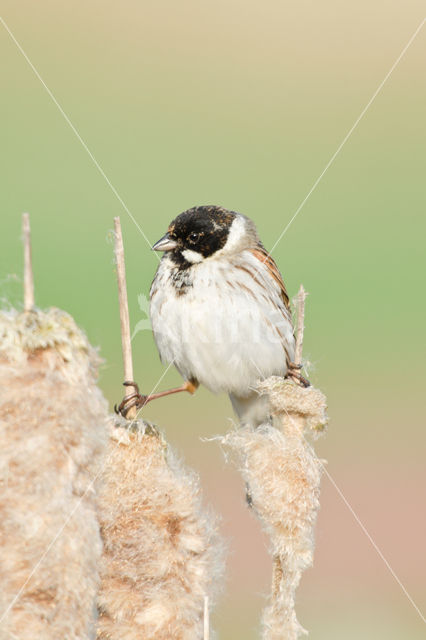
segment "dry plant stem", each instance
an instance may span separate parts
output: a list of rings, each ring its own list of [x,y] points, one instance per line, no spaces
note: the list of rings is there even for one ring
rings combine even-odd
[[[297,325],[296,340],[295,349],[294,364],[298,365],[302,365],[302,352],[303,348],[304,326],[304,315],[305,309],[306,291],[301,283],[297,297]]]
[[[24,309],[26,312],[31,311],[34,307],[35,302],[34,295],[34,286],[32,264],[31,239],[30,222],[29,213],[22,213],[22,226],[24,249]]]
[[[208,596],[204,596],[204,633],[203,640],[209,640],[210,638],[210,632],[209,634],[210,629],[209,622],[209,600]]]
[[[136,419],[137,407],[157,398],[181,391],[194,392],[197,385],[188,381],[182,387],[145,397],[140,395],[137,386],[133,383],[127,386],[125,399],[118,410],[126,414],[126,419],[116,418],[110,422],[110,439],[107,465],[103,468],[99,507],[104,548],[101,566],[101,588],[98,595],[98,611],[97,639],[102,640],[191,640],[203,637],[205,594],[215,595],[221,572],[221,546],[218,538],[215,519],[202,508],[198,478],[179,464],[156,429]],[[123,245],[119,218],[115,218],[115,250],[119,294],[124,373],[126,381],[133,381],[133,373]],[[126,411],[126,397],[132,406]]]
[[[133,366],[131,344],[131,339],[128,304],[125,269],[124,250],[120,219],[119,217],[114,217],[115,244],[115,255],[117,271],[120,317],[122,346],[124,377],[124,381],[133,381]],[[138,407],[143,407],[151,401],[169,395],[185,391],[193,394],[198,387],[198,383],[194,383],[190,381],[187,381],[180,387],[147,396],[141,396],[143,399],[142,406],[133,400],[134,404],[130,404],[129,409],[122,408],[125,403],[126,398],[130,398],[134,396],[134,389],[133,385],[126,386],[125,397],[119,408],[125,415],[126,419],[131,420],[135,419],[137,415]]]
[[[133,368],[131,344],[131,339],[128,304],[125,269],[124,250],[120,218],[115,216],[114,220],[115,240],[115,254],[117,273],[121,333],[124,376],[124,380],[133,381]],[[134,406],[129,408],[126,416],[129,420],[136,418],[137,408]],[[126,387],[125,397],[131,396],[133,392],[131,387]]]

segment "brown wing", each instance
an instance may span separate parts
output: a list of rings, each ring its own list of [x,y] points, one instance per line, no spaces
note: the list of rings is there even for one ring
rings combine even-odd
[[[251,251],[254,256],[268,268],[270,274],[277,283],[279,285],[281,296],[286,308],[290,311],[290,304],[288,295],[280,272],[274,260],[260,242],[258,245],[253,249]]]

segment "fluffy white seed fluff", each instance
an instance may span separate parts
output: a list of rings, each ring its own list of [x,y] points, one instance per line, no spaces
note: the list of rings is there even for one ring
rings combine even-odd
[[[106,440],[106,403],[95,382],[99,358],[69,315],[56,309],[46,311],[0,313],[0,631],[1,639],[80,640],[93,637],[95,622],[95,600],[99,582],[98,567],[102,547],[96,510],[94,480],[101,464]]]
[[[203,608],[205,594],[212,603],[219,587],[222,573],[222,546],[218,535],[216,518],[202,506],[199,482],[196,475],[182,466],[157,431],[138,422],[133,431],[111,423],[111,436],[107,464],[102,475],[103,485],[100,496],[100,513],[104,546],[101,574],[102,580],[98,603],[99,609],[98,640],[194,640],[203,638]]]
[[[278,377],[273,377],[259,384],[260,393],[268,395],[275,426],[265,424],[256,429],[245,427],[231,432],[224,437],[223,443],[235,452],[247,487],[251,505],[270,539],[270,548],[273,561],[273,581],[270,603],[263,613],[263,640],[295,640],[305,632],[297,620],[295,610],[295,593],[303,571],[312,564],[314,544],[314,527],[319,506],[319,493],[322,464],[304,436],[309,432],[320,433],[327,425],[326,400],[322,393],[313,387],[304,388]]]

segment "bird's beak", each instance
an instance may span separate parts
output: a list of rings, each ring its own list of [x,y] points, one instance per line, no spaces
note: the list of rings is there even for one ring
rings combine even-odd
[[[170,251],[176,248],[177,246],[177,242],[170,237],[168,233],[166,233],[162,238],[153,245],[152,250],[159,251]]]

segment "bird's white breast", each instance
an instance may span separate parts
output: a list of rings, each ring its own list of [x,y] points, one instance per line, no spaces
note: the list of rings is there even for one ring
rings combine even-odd
[[[212,258],[194,265],[184,272],[178,272],[168,256],[164,256],[156,275],[151,292],[150,314],[155,339],[162,361],[173,363],[185,379],[195,378],[212,391],[246,395],[259,379],[275,374],[284,375],[286,371],[286,360],[294,357],[294,340],[291,322],[280,295],[279,288],[266,269],[248,250],[232,258],[216,260]],[[178,283],[181,275],[186,279],[180,289],[176,289],[170,278],[171,273]]]

